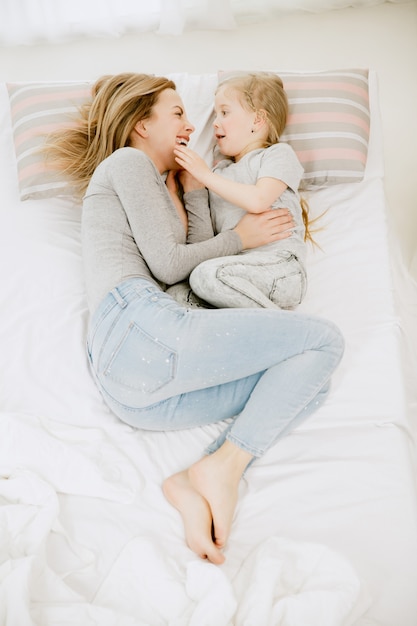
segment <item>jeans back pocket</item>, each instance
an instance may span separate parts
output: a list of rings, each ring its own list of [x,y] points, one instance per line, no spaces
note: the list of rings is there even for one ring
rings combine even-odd
[[[102,372],[105,379],[110,380],[126,389],[127,388],[147,393],[151,393],[160,389],[174,378],[176,369],[177,355],[175,351],[144,331],[136,324],[132,322],[117,344],[110,353],[106,350],[105,364]]]

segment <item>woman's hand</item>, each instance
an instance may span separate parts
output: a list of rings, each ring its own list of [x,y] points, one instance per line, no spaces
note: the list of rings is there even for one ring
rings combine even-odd
[[[289,211],[285,208],[281,209],[271,209],[260,214],[246,213],[238,223],[233,230],[238,234],[242,242],[243,249],[249,249],[258,247],[276,241],[284,239],[291,236],[295,224]]]
[[[178,173],[178,177],[179,181],[182,186],[184,193],[191,191],[200,189],[204,189],[204,185],[203,185],[188,172],[185,170],[180,170]]]
[[[186,233],[188,232],[188,218],[187,213],[183,204],[179,196],[178,189],[177,175],[177,171],[169,170],[167,175],[166,182],[166,186],[169,192],[185,229]]]
[[[177,145],[175,149],[174,148],[175,159],[179,166],[188,172],[197,180],[205,186],[209,186],[206,183],[208,177],[212,174],[211,170],[202,157],[199,156],[196,152],[185,146]]]

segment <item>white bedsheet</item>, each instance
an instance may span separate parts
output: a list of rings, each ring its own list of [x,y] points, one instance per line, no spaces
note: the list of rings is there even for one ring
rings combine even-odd
[[[0,343],[0,625],[5,626],[164,626],[417,626],[417,517],[412,414],[417,402],[408,367],[416,353],[403,347],[417,301],[414,287],[407,281],[407,293],[397,288],[405,280],[393,255],[389,256],[382,178],[370,175],[363,183],[333,187],[316,192],[308,198],[314,215],[325,211],[316,238],[322,247],[309,251],[309,291],[301,309],[329,317],[341,327],[346,339],[346,354],[333,380],[333,391],[327,403],[309,420],[255,463],[241,484],[241,495],[223,567],[200,561],[185,545],[180,515],[164,499],[160,487],[164,477],[196,460],[223,424],[173,433],[144,433],[119,422],[104,405],[89,372],[84,350],[87,313],[81,270],[80,209],[63,200],[18,202],[15,165],[4,93],[0,93],[1,146],[0,264],[1,270]]]

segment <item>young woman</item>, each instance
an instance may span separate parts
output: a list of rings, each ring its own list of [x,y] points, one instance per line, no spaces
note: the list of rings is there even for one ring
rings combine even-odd
[[[209,190],[210,205],[216,233],[232,229],[245,212],[260,213],[271,207],[285,207],[289,209],[295,224],[290,237],[242,254],[209,260],[199,265],[191,274],[189,283],[194,293],[215,307],[277,307],[287,309],[296,307],[304,297],[307,283],[305,264],[306,248],[305,239],[309,237],[307,211],[298,194],[303,169],[290,145],[279,141],[286,124],[288,113],[288,103],[282,80],[276,74],[261,72],[231,77],[220,84],[215,95],[215,136],[218,149],[224,158],[211,170],[202,158],[185,146],[177,146],[175,153],[178,164],[190,173]]]
[[[100,78],[94,87],[92,100],[82,110],[78,126],[57,134],[49,147],[51,157],[71,177],[84,197],[82,216],[82,241],[87,295],[91,314],[87,344],[93,375],[107,404],[119,418],[141,429],[164,430],[182,429],[235,418],[197,463],[164,480],[163,492],[183,518],[187,543],[201,557],[221,564],[236,504],[239,480],[249,464],[316,409],[328,393],[330,377],[342,357],[343,340],[337,327],[323,319],[277,310],[234,309],[186,309],[164,291],[165,285],[182,280],[197,264],[212,257],[229,255],[285,237],[289,217],[276,211],[244,216],[235,228],[213,238],[206,190],[193,188],[193,177],[183,176],[185,210],[179,202],[172,173],[164,180],[163,174],[176,168],[174,149],[189,138],[192,128],[174,84],[165,78],[136,74],[125,74]]]

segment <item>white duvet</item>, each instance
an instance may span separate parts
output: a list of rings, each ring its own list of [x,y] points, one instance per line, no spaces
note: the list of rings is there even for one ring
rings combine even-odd
[[[43,420],[20,415],[1,415],[0,440],[8,445],[2,446],[2,480],[0,484],[0,542],[3,547],[0,572],[0,617],[3,624],[24,626],[68,624],[133,625],[220,626],[261,624],[265,626],[341,626],[352,623],[348,617],[361,600],[363,610],[365,597],[357,574],[345,558],[323,545],[273,536],[252,547],[231,580],[221,568],[190,555],[182,565],[167,543],[162,544],[152,518],[151,505],[141,506],[138,500],[146,499],[146,478],[141,476],[123,450],[140,452],[140,444],[127,446],[125,427],[112,429],[113,442],[97,429],[86,430],[76,426],[64,427]],[[92,514],[85,521],[86,540],[78,540],[68,523],[73,515],[75,526],[79,515],[85,516],[85,504]],[[102,552],[112,553],[103,576],[99,576],[107,555]],[[51,551],[60,555],[58,561],[52,557]],[[142,517],[148,517],[149,523],[144,525]]]

